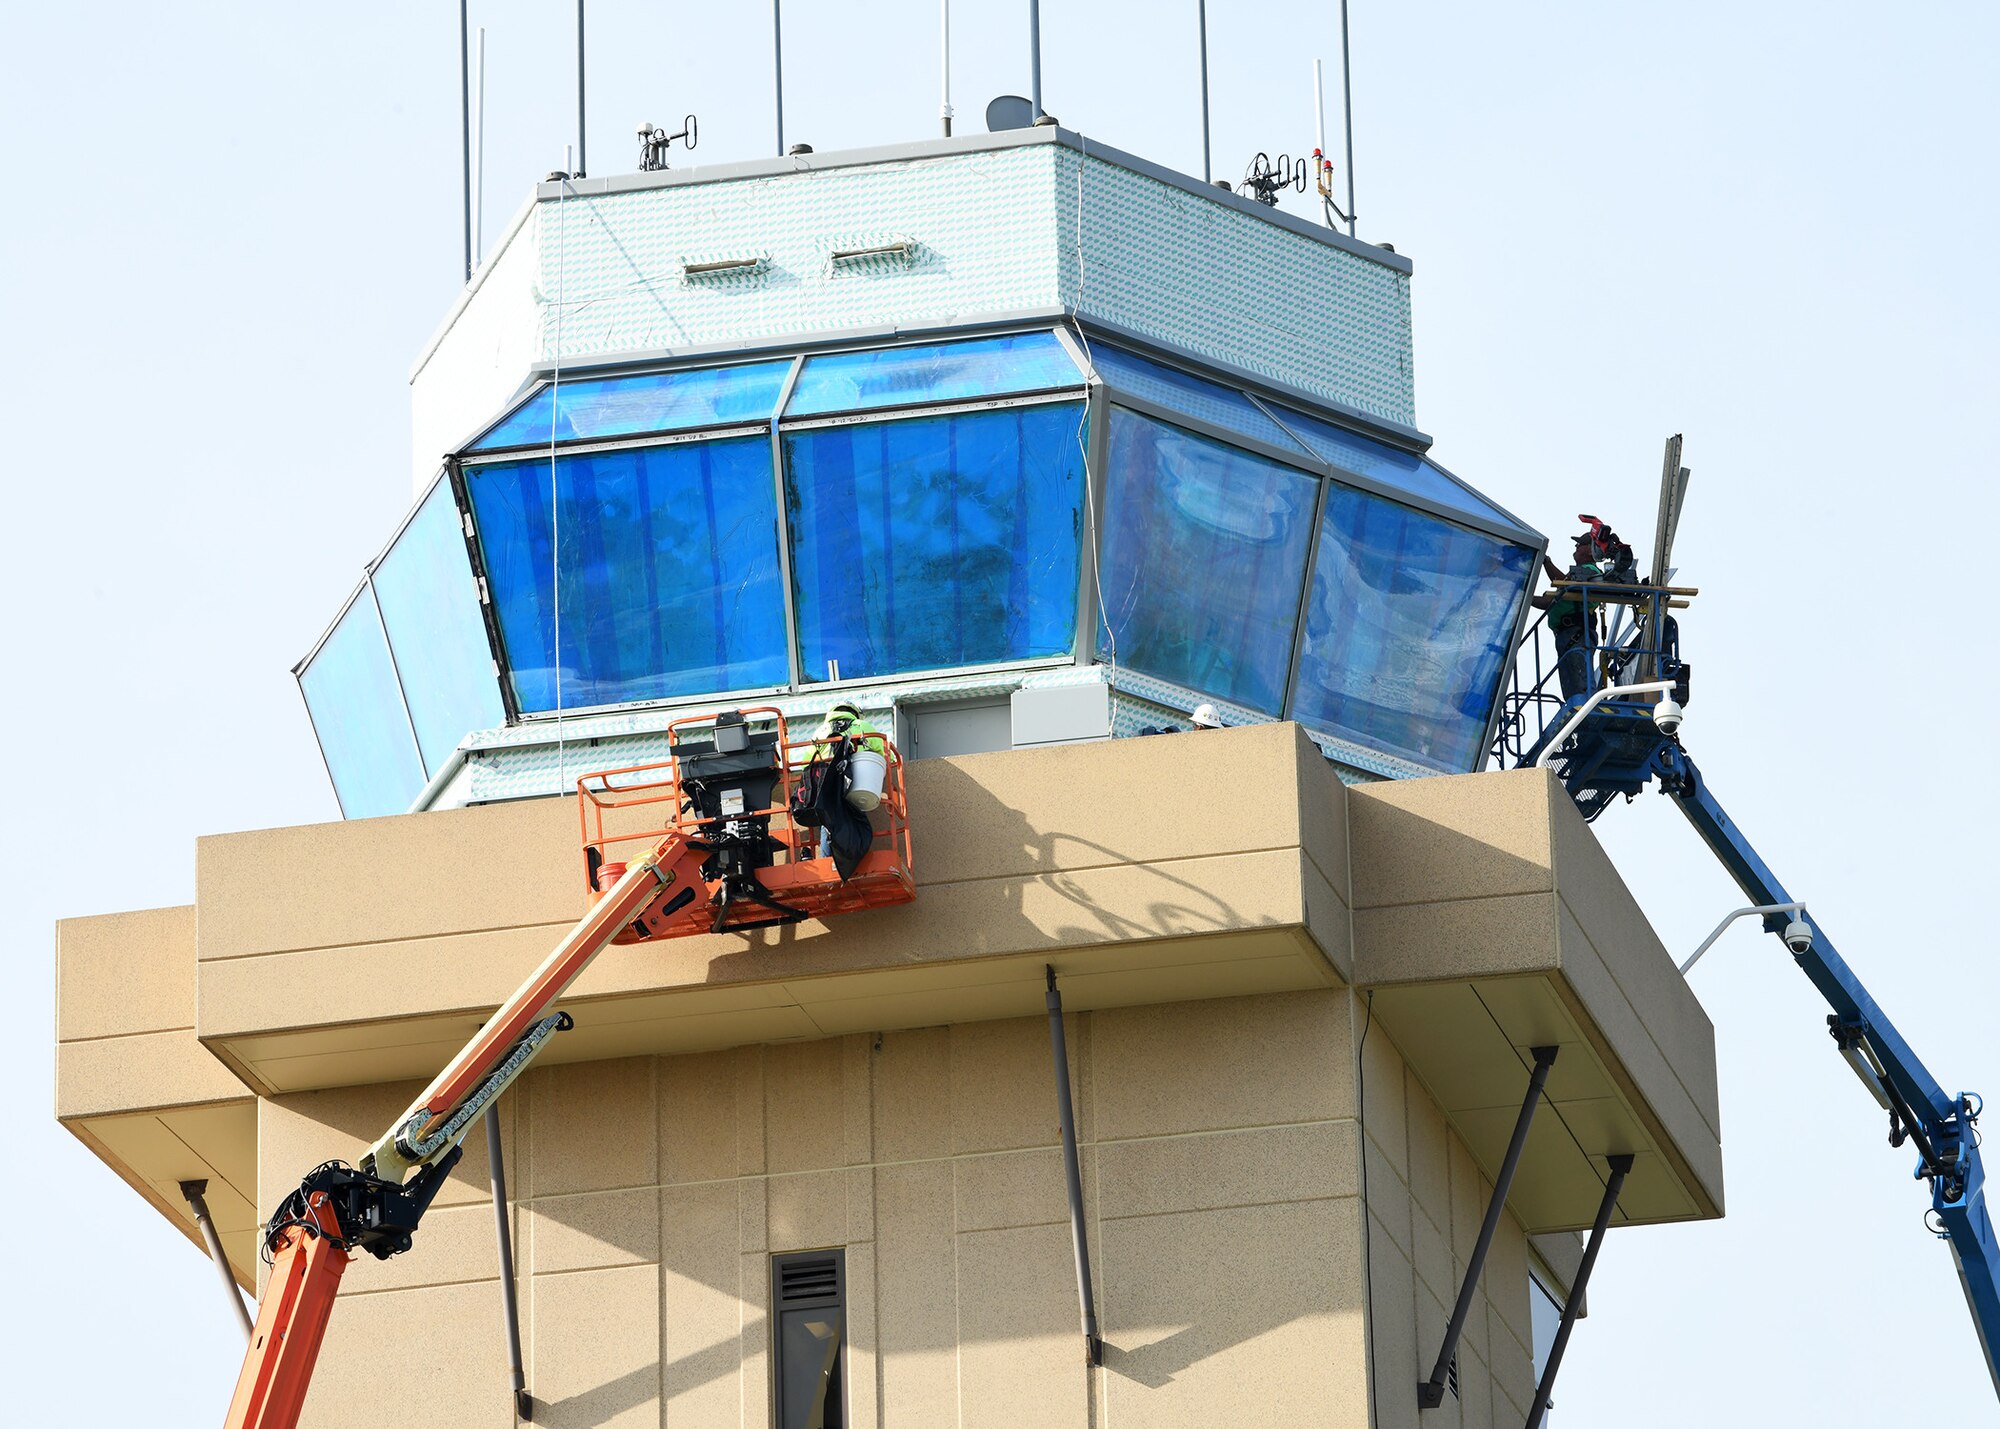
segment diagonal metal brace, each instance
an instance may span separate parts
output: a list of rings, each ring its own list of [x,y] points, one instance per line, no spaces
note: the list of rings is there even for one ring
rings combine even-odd
[[[1538,1429],[1546,1410],[1574,1323],[1611,1217],[1635,1157],[1630,1153],[1608,1157],[1611,1173],[1582,1258],[1564,1307],[1559,1326],[1525,1423],[1526,1429]]]
[[[190,1209],[208,1252],[223,1281],[228,1299],[247,1337],[253,1333],[253,1321],[239,1291],[205,1199],[206,1179],[180,1181],[179,1188]]]
[[[516,1422],[532,1423],[535,1403],[526,1388],[516,1299],[515,1272],[510,1221],[510,1204],[496,1100],[488,1100],[485,1105],[483,1117],[489,1161],[489,1178],[496,1221],[499,1280],[501,1290],[503,1319],[509,1352],[510,1390]]]
[[[1417,1385],[1420,1409],[1433,1409],[1442,1406],[1447,1381],[1501,1213],[1514,1178],[1532,1120],[1558,1049],[1555,1045],[1532,1048],[1535,1064],[1513,1134],[1495,1182],[1482,1225],[1431,1376]]]
[[[1061,1137],[1080,1306],[1081,1329],[1085,1340],[1086,1363],[1094,1368],[1102,1363],[1102,1342],[1095,1308],[1079,1168],[1073,1104],[1066,1052],[1062,1002],[1053,965],[1046,965],[1046,1004],[1049,1016],[1060,1115]]]

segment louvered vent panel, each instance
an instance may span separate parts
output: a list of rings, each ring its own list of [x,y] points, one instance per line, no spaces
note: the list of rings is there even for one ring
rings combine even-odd
[[[794,1261],[780,1266],[779,1293],[781,1302],[788,1303],[833,1297],[838,1291],[838,1273],[835,1258],[828,1256]]]

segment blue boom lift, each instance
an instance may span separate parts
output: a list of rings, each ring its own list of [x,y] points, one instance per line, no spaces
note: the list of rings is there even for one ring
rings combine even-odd
[[[1889,1116],[1891,1146],[1913,1145],[1918,1156],[1914,1176],[1929,1183],[1932,1205],[1925,1224],[1951,1247],[1996,1393],[2000,1395],[2000,1248],[1990,1216],[1976,1128],[1982,1101],[1975,1093],[1947,1094],[1822,931],[1807,922],[1804,905],[1787,891],[1714,796],[1678,734],[1690,679],[1671,612],[1697,592],[1670,586],[1667,560],[1687,483],[1678,436],[1669,439],[1651,577],[1557,583],[1586,610],[1582,688],[1567,696],[1549,687],[1558,670],[1541,659],[1541,618],[1526,632],[1514,690],[1507,696],[1494,752],[1503,768],[1539,764],[1555,771],[1587,820],[1620,795],[1630,800],[1651,783],[1672,800],[1754,905],[1731,915],[1760,914],[1766,931],[1777,934],[1832,1010],[1826,1021],[1835,1045]],[[1709,945],[1705,943],[1681,968],[1685,972]]]

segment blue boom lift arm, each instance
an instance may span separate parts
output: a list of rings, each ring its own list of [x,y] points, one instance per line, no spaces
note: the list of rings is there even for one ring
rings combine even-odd
[[[1510,692],[1504,696],[1492,752],[1503,766],[1547,765],[1556,771],[1585,820],[1593,820],[1620,794],[1629,800],[1654,781],[1675,803],[1746,895],[1769,932],[1780,935],[1796,962],[1832,1008],[1827,1027],[1841,1053],[1890,1116],[1890,1145],[1913,1144],[1919,1157],[1914,1176],[1929,1183],[1933,1202],[1926,1227],[1949,1242],[1996,1394],[2000,1396],[2000,1249],[1989,1212],[1977,1128],[1982,1102],[1976,1094],[1948,1095],[1823,933],[1777,908],[1801,909],[1714,797],[1680,739],[1682,708],[1689,698],[1690,666],[1682,660],[1674,615],[1698,590],[1671,586],[1670,553],[1691,473],[1681,463],[1682,437],[1674,435],[1666,446],[1651,574],[1640,580],[1629,549],[1594,517],[1578,517],[1591,528],[1579,542],[1579,565],[1586,539],[1614,569],[1608,577],[1556,580],[1566,599],[1537,601],[1545,613],[1523,633]],[[1542,637],[1553,637],[1557,660],[1544,660]]]
[[[1996,1391],[2000,1395],[2000,1249],[1988,1207],[1976,1125],[1982,1101],[1975,1093],[1948,1095],[1822,932],[1815,927],[1803,949],[1788,943],[1795,961],[1833,1009],[1827,1024],[1836,1043],[1863,1077],[1874,1082],[1890,1109],[1892,1146],[1912,1142],[1919,1156],[1914,1177],[1930,1182],[1932,1200],[1931,1230],[1951,1244],[1962,1285]],[[1659,783],[1752,902],[1762,907],[1795,902],[1711,793],[1696,766],[1675,737],[1661,740],[1651,763]],[[1788,926],[1784,915],[1766,914],[1766,930],[1781,935]]]
[[[1580,599],[1627,603],[1634,611],[1629,634],[1597,643],[1594,623],[1572,669],[1576,686],[1559,697],[1550,687],[1558,669],[1535,658],[1533,682],[1510,695],[1495,753],[1505,765],[1549,764],[1586,819],[1593,819],[1621,794],[1629,800],[1652,783],[1669,795],[1757,910],[1798,904],[1716,800],[1680,739],[1679,708],[1688,698],[1690,668],[1681,658],[1667,588],[1654,584],[1610,585],[1570,583]],[[1824,935],[1801,918],[1796,929],[1784,914],[1765,912],[1765,930],[1784,937],[1793,958],[1831,1006],[1828,1028],[1842,1054],[1889,1113],[1891,1146],[1913,1145],[1919,1157],[1914,1176],[1930,1183],[1932,1207],[1925,1224],[1951,1246],[1996,1394],[2000,1396],[2000,1248],[1988,1208],[1976,1125],[1982,1105],[1976,1093],[1948,1094]],[[1537,636],[1532,627],[1523,642],[1525,650]],[[1670,685],[1672,706],[1658,693]],[[1638,676],[1633,686],[1610,683]]]

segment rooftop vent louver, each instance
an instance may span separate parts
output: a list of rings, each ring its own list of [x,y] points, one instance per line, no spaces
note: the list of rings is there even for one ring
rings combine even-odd
[[[830,273],[899,269],[913,266],[919,257],[920,245],[913,239],[903,234],[865,234],[839,237],[828,243],[827,264]]]
[[[826,1255],[789,1261],[779,1265],[779,1297],[782,1304],[794,1304],[830,1299],[838,1294],[838,1268],[834,1256]]]
[[[711,283],[721,280],[755,278],[769,269],[769,256],[766,252],[733,252],[683,256],[681,262],[683,281],[691,283]]]

